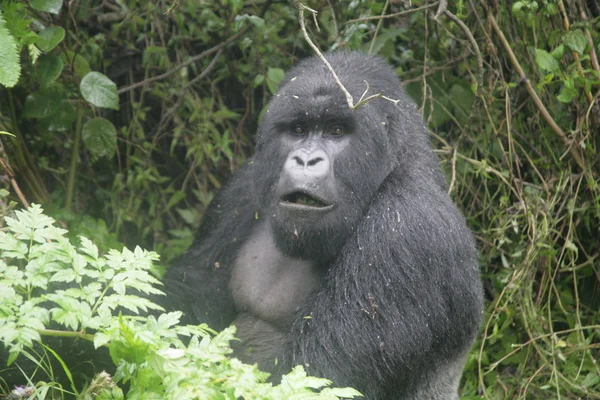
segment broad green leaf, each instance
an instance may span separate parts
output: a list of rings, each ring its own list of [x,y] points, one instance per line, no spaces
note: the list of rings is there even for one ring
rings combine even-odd
[[[13,87],[19,80],[21,69],[17,45],[14,38],[5,26],[5,22],[0,11],[0,84],[9,87]]]
[[[61,59],[57,56],[53,55],[47,55],[41,57],[38,64],[38,77],[42,88],[46,88],[50,86],[60,75],[63,69],[63,63]]]
[[[563,40],[564,44],[572,50],[582,55],[587,45],[587,39],[582,31],[578,29],[569,32],[564,36]]]
[[[544,11],[548,16],[553,16],[557,14],[558,14],[559,11],[556,5],[552,3],[547,3],[549,4],[546,4]]]
[[[231,0],[230,3],[232,8],[232,12],[235,14],[236,14],[243,8],[244,2],[243,0]]]
[[[526,3],[522,1],[516,1],[512,6],[511,10],[513,14],[517,19],[521,19],[525,16],[527,11],[531,12],[531,11]]]
[[[586,375],[586,376],[583,381],[582,386],[585,388],[590,388],[596,385],[600,384],[600,375],[593,373],[595,372],[591,372]]]
[[[565,46],[562,44],[553,50],[551,54],[554,59],[559,60],[562,58],[564,54]]]
[[[553,73],[547,73],[546,75],[542,77],[542,81],[541,82],[545,85],[552,83],[555,77],[555,74]]]
[[[64,63],[73,69],[74,73],[79,77],[82,78],[91,71],[88,61],[80,55],[73,52],[73,51],[68,50],[65,52],[61,53],[61,57]]]
[[[85,100],[96,106],[118,110],[119,107],[117,89],[116,84],[103,74],[98,72],[89,72],[82,80],[80,84],[80,91]]]
[[[273,68],[269,67],[267,73],[267,80],[266,80],[269,91],[273,94],[275,93],[279,85],[284,77],[284,71],[279,68]]]
[[[32,8],[37,10],[55,14],[58,14],[63,4],[63,0],[33,0],[29,3]]]
[[[544,50],[540,49],[536,49],[536,63],[540,69],[550,72],[559,72],[560,68],[559,64],[556,59],[553,58],[551,54]]]
[[[61,97],[57,92],[51,91],[41,91],[32,93],[26,97],[24,107],[23,115],[28,118],[43,118],[53,114],[58,108],[61,101]]]
[[[38,122],[38,126],[49,131],[66,131],[70,130],[73,122],[76,116],[74,107],[68,101],[62,100],[52,115],[44,118],[40,118]]]
[[[57,26],[53,26],[45,29],[39,33],[38,39],[36,43],[37,47],[44,52],[48,52],[55,48],[60,42],[62,42],[65,36],[65,30],[61,27]]]
[[[260,29],[264,28],[265,24],[265,23],[264,19],[254,15],[250,15],[248,18],[248,19],[252,25],[253,25],[257,28]]]
[[[116,149],[117,139],[117,131],[113,124],[109,121],[103,118],[95,118],[88,121],[84,126],[82,132],[82,136],[85,146],[92,154],[94,158],[97,158],[105,156],[109,157],[113,155]]]
[[[237,113],[223,106],[223,107],[214,113],[213,116],[216,120],[235,119],[239,119],[241,115]]]
[[[241,50],[246,50],[252,46],[254,42],[250,38],[246,37],[240,41],[239,44]]]
[[[517,13],[521,11],[521,9],[526,5],[521,1],[516,1],[512,6],[512,13],[516,15]]]
[[[198,214],[196,212],[189,209],[180,208],[176,208],[176,210],[184,220],[187,224],[193,225],[199,218]]]
[[[262,84],[264,80],[264,75],[260,74],[259,74],[257,75],[256,75],[253,81],[253,88],[255,88]]]
[[[265,20],[257,16],[253,15],[243,14],[245,15],[237,15],[234,20],[236,23],[236,29],[238,29],[247,21],[248,21],[258,29],[262,29],[265,25]]]
[[[574,99],[578,97],[579,93],[576,89],[567,87],[563,87],[560,93],[557,97],[558,100],[563,103],[569,103]]]

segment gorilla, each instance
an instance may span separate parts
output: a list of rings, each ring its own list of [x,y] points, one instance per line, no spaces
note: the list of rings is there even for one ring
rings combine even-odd
[[[392,68],[380,59],[357,53],[336,52],[325,56],[355,100],[369,88],[369,94],[383,94],[354,110],[349,107],[343,93],[324,63],[316,57],[304,60],[289,72],[264,113],[258,132],[255,155],[235,173],[228,184],[218,192],[204,216],[195,244],[165,276],[168,307],[184,311],[188,323],[206,322],[217,330],[236,324],[240,341],[234,344],[235,356],[273,374],[274,380],[300,363],[309,374],[331,379],[336,386],[353,386],[371,400],[394,399],[455,399],[466,356],[478,331],[482,310],[482,289],[475,245],[467,224],[447,193],[444,177],[429,142],[428,131],[413,102],[408,98]]]

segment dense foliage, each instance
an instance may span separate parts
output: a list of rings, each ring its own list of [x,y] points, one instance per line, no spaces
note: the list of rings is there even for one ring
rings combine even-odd
[[[340,1],[314,0],[305,4],[318,12],[314,21],[309,10],[304,12],[309,36],[322,50],[355,49],[380,55],[393,63],[432,130],[432,140],[448,174],[450,193],[462,207],[479,242],[483,275],[489,301],[479,342],[471,354],[463,380],[463,398],[600,398],[600,240],[600,159],[597,152],[600,145],[600,1],[568,0]],[[300,28],[298,10],[291,2],[223,0],[219,1],[92,1],[34,0],[27,2],[2,0],[0,6],[0,181],[20,204],[37,203],[70,230],[69,237],[86,236],[102,249],[142,246],[157,251],[167,266],[189,246],[206,205],[231,172],[251,154],[255,129],[263,108],[291,63],[313,53]],[[2,259],[12,258],[2,250]]]
[[[271,399],[294,398],[336,399],[340,396],[353,397],[357,392],[352,389],[325,388],[319,394],[314,391],[332,383],[325,379],[307,377],[302,366],[296,367],[277,387],[265,382],[269,375],[226,355],[232,352],[229,343],[234,338],[235,328],[229,327],[211,338],[208,326],[179,326],[181,312],[164,313],[157,316],[137,316],[140,311],[161,310],[160,306],[139,295],[162,294],[156,286],[159,282],[149,272],[157,254],[137,248],[132,252],[125,248],[120,252],[112,249],[106,256],[100,255],[97,247],[87,238],[81,236],[77,247],[64,236],[66,230],[56,227],[54,219],[43,215],[39,205],[33,205],[29,210],[16,212],[15,218],[5,217],[7,231],[0,233],[0,249],[6,262],[0,259],[0,318],[0,339],[10,351],[9,364],[21,353],[38,360],[38,372],[29,378],[36,383],[36,395],[44,397],[47,393],[53,398],[58,394],[85,399],[97,398],[118,400],[124,398],[123,392],[116,382],[128,382],[127,399],[155,399],[234,398]],[[50,346],[34,346],[42,340],[40,336],[59,337],[92,341],[96,350],[108,347],[111,359],[117,367],[113,378],[105,372],[97,373],[90,384],[82,388],[77,375]],[[53,381],[52,358],[57,358],[67,374],[70,388],[63,388]],[[24,399],[33,393],[33,387],[26,387]],[[122,315],[120,311],[128,311],[130,315]],[[43,382],[46,375],[51,382]],[[182,337],[190,338],[184,344]]]

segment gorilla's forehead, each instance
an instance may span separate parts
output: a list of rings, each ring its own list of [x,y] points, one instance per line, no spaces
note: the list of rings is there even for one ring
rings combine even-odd
[[[286,121],[295,121],[297,122],[309,119],[311,120],[346,119],[353,118],[355,113],[348,106],[344,97],[323,95],[311,96],[304,94],[296,94],[292,91],[284,91],[277,94],[269,109],[269,113],[273,112],[277,115],[279,120]]]
[[[275,114],[280,122],[287,121],[299,122],[309,120],[325,123],[332,120],[343,121],[349,121],[357,117],[361,112],[351,110],[342,91],[332,79],[324,79],[317,77],[298,76],[293,78],[278,91],[272,100],[268,110],[271,115]]]
[[[288,80],[283,84],[278,93],[286,93],[289,95],[303,96],[315,99],[322,98],[343,105],[347,105],[344,94],[334,79],[330,71],[326,70],[318,73],[299,72],[299,73],[290,75]],[[368,77],[358,75],[354,76],[345,74],[340,74],[339,79],[345,87],[355,98],[360,97],[362,93],[367,87]]]

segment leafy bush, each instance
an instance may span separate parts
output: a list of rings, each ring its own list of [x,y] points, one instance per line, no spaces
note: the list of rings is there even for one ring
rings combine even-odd
[[[22,352],[42,370],[28,380],[37,385],[15,389],[13,396],[75,395],[79,398],[120,399],[124,396],[119,384],[128,382],[128,399],[284,399],[331,399],[359,396],[354,389],[327,388],[332,383],[325,379],[308,377],[300,365],[275,386],[266,382],[268,374],[228,356],[231,352],[229,342],[234,339],[235,327],[230,327],[215,335],[206,325],[194,326],[178,326],[181,313],[177,312],[146,316],[140,315],[140,311],[161,310],[160,306],[138,294],[162,295],[156,286],[159,282],[150,273],[152,262],[157,260],[157,254],[136,248],[133,252],[125,248],[121,251],[111,250],[104,256],[100,255],[97,247],[85,237],[80,237],[79,244],[74,246],[65,236],[66,231],[56,226],[53,219],[43,214],[40,206],[34,204],[29,210],[16,211],[14,217],[5,217],[6,229],[0,231],[0,340],[10,352],[9,363],[13,363]],[[61,355],[68,345],[61,349],[43,346],[45,356],[38,358],[39,346],[49,336],[92,341],[95,348],[107,346],[117,370],[113,377],[103,372],[95,376],[89,385],[77,380]],[[70,389],[61,388],[54,380],[48,357],[58,359],[69,381]]]

